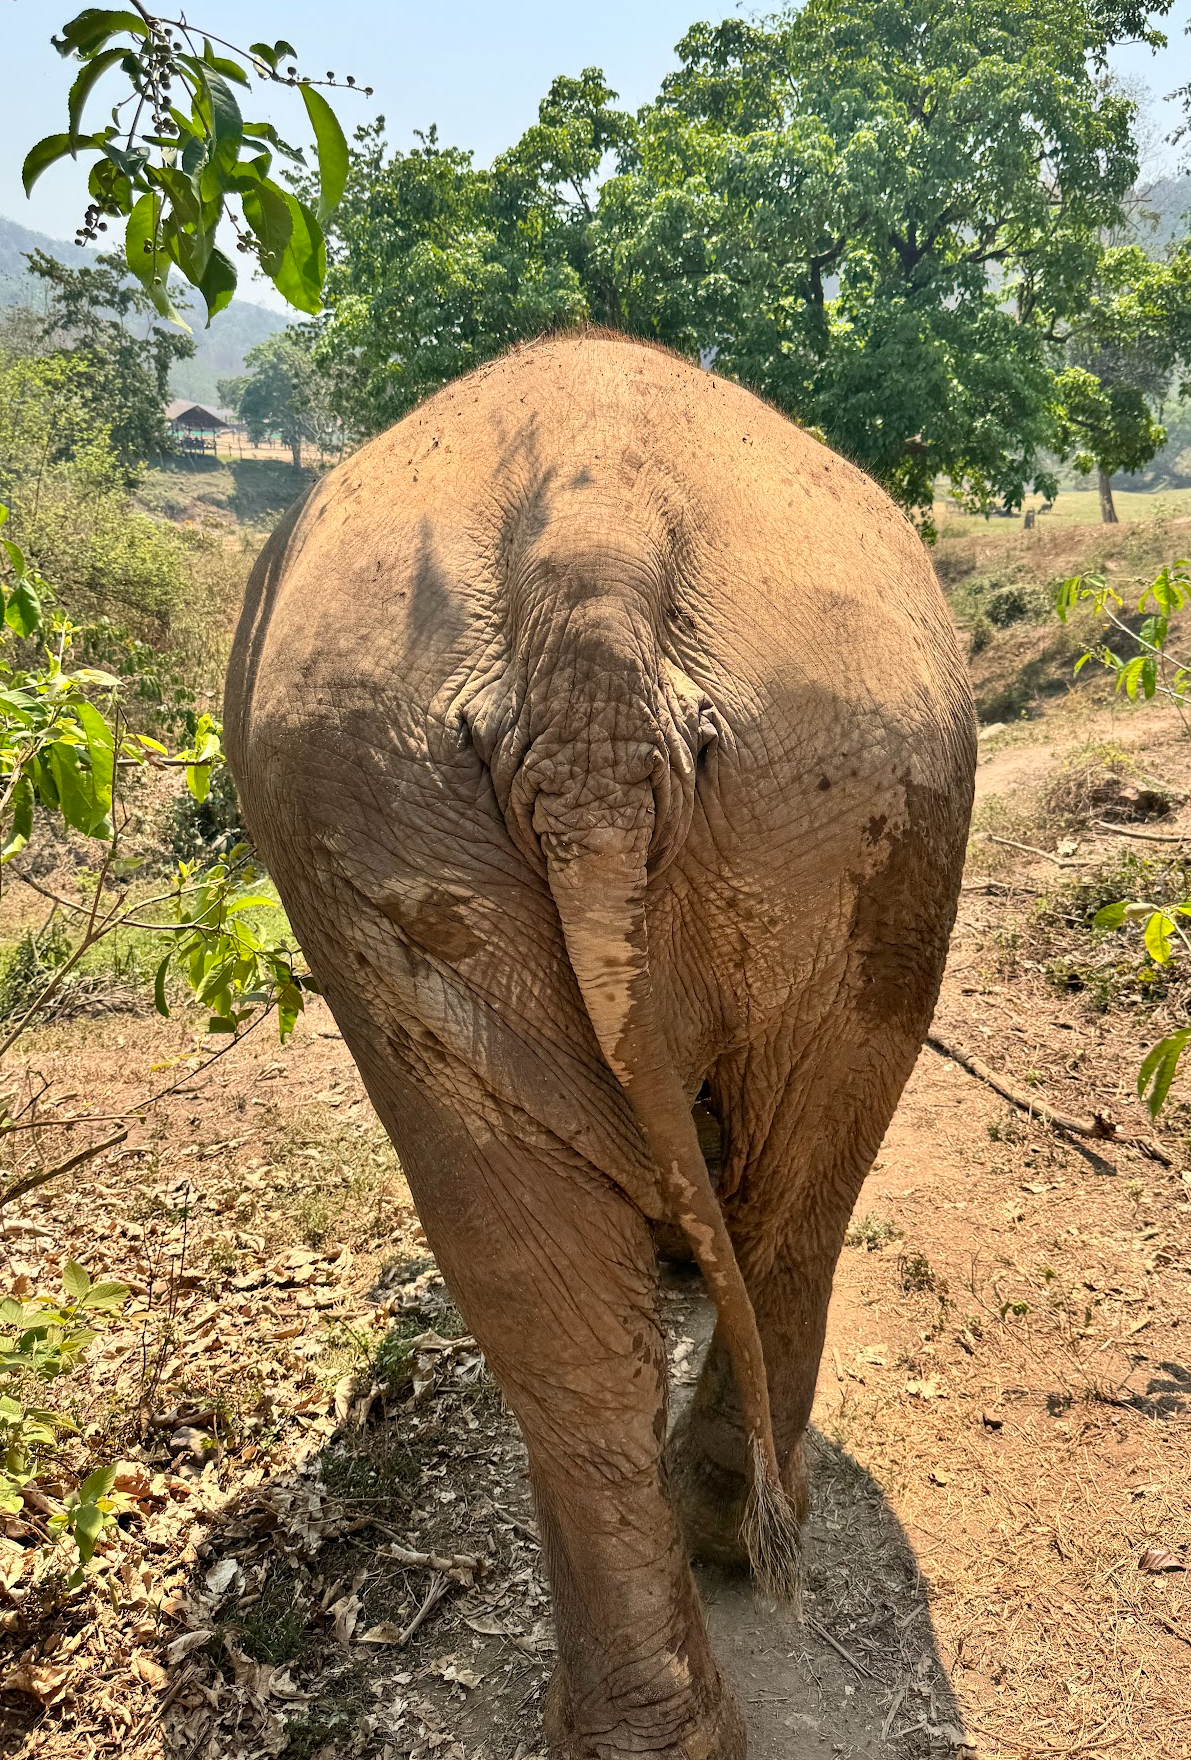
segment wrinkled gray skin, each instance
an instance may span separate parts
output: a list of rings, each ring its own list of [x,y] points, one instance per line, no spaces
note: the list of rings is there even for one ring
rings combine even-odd
[[[711,1657],[688,1556],[740,1562],[748,1489],[779,1480],[796,1506],[805,1500],[801,1458],[834,1268],[850,1212],[929,1026],[953,918],[975,766],[969,689],[933,573],[916,535],[873,483],[740,388],[627,340],[587,335],[521,349],[447,389],[329,475],[284,522],[253,573],[230,667],[226,736],[247,816],[312,967],[401,1158],[432,1249],[525,1434],[556,1614],[560,1658],[546,1713],[551,1753],[572,1760],[741,1760],[744,1722]],[[678,1224],[703,1264],[721,1319],[689,1417],[668,1443],[652,1222]],[[696,1153],[688,1109],[704,1081],[723,1131],[722,1218]]]

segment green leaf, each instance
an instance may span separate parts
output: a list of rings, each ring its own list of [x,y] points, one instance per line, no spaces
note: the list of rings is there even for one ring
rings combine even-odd
[[[1170,938],[1174,925],[1172,919],[1163,912],[1155,911],[1148,918],[1145,927],[1143,937],[1146,949],[1155,964],[1163,965],[1169,962],[1171,955],[1171,943]]]
[[[306,164],[305,155],[303,151],[292,146],[279,135],[274,125],[267,123],[251,123],[246,121],[243,126],[244,136],[267,140],[275,149],[296,163]]]
[[[29,636],[38,629],[42,618],[42,606],[38,595],[26,574],[18,580],[8,598],[4,621],[18,636]]]
[[[326,248],[322,231],[314,214],[305,204],[287,193],[285,198],[293,220],[291,238],[277,271],[272,277],[274,284],[288,302],[300,310],[316,315],[322,308],[321,292],[326,273]]]
[[[0,852],[0,863],[5,862],[25,848],[32,834],[33,826],[34,792],[30,776],[24,775],[17,783],[11,801],[13,817],[11,828]]]
[[[169,1018],[169,1010],[166,998],[165,985],[172,954],[167,954],[161,961],[156,971],[154,981],[154,1005],[158,1013],[165,1018]]]
[[[208,164],[202,175],[200,188],[204,200],[210,200],[225,193],[238,161],[243,134],[243,118],[237,101],[226,81],[215,69],[190,57],[181,57],[183,61],[203,83],[210,103],[212,147]]]
[[[69,136],[73,152],[82,141],[81,122],[86,103],[92,89],[105,72],[126,58],[128,51],[124,48],[103,49],[84,63],[71,88],[68,100]]]
[[[201,803],[205,801],[210,791],[211,781],[211,765],[207,764],[191,764],[186,766],[185,775],[186,786],[196,802]]]
[[[120,1307],[128,1297],[130,1292],[128,1286],[116,1280],[110,1280],[91,1285],[85,1303],[88,1310],[114,1310]]]
[[[1118,901],[1102,907],[1095,915],[1093,921],[1096,926],[1104,928],[1119,928],[1125,921],[1127,909],[1127,901]]]
[[[77,1261],[69,1260],[62,1272],[62,1283],[64,1291],[71,1300],[76,1302],[83,1298],[91,1286],[91,1279],[86,1271]]]
[[[61,35],[52,39],[60,54],[67,55],[73,52],[83,56],[90,56],[112,36],[126,30],[144,39],[148,34],[148,28],[144,18],[131,11],[88,7],[62,28]]]
[[[114,738],[112,730],[98,709],[88,701],[80,701],[71,706],[84,734],[91,768],[95,801],[105,812],[111,810],[114,775]]]
[[[251,82],[243,67],[237,62],[227,57],[216,54],[209,40],[205,40],[203,59],[205,65],[215,69],[225,78],[245,87],[249,87]]]
[[[154,192],[145,192],[135,203],[128,219],[125,238],[125,256],[129,269],[150,296],[159,312],[168,317],[174,312],[168,294],[168,275],[170,263],[162,244],[160,224],[165,198]]]
[[[319,91],[308,84],[300,88],[315,135],[319,174],[319,199],[316,218],[322,226],[339,205],[345,189],[348,172],[348,149],[342,128],[331,106]]]
[[[79,1487],[78,1494],[81,1504],[94,1503],[108,1496],[113,1488],[117,1469],[115,1464],[108,1464],[95,1469],[87,1476]]]
[[[85,1565],[93,1557],[97,1543],[105,1525],[104,1512],[93,1502],[81,1503],[74,1516],[72,1527],[73,1535],[80,1559]]]
[[[1156,1117],[1168,1094],[1184,1050],[1191,1037],[1191,1028],[1184,1028],[1156,1044],[1147,1055],[1141,1066],[1138,1079],[1138,1095],[1145,1100],[1152,1117]]]
[[[81,144],[95,145],[94,141],[73,140],[69,134],[61,133],[45,137],[34,145],[26,156],[22,168],[22,181],[26,196],[30,195],[37,180],[50,165],[63,158],[72,155],[76,148]]]
[[[234,265],[223,252],[216,248],[211,251],[206,268],[197,284],[198,288],[206,303],[208,328],[213,317],[231,302],[237,285],[237,275]]]
[[[262,270],[271,278],[277,275],[292,237],[294,220],[286,193],[269,180],[262,180],[259,185],[242,190],[241,201],[245,219],[258,241]]]
[[[68,825],[86,835],[93,835],[93,825],[104,815],[95,798],[90,775],[83,770],[80,761],[81,748],[60,737],[48,750],[48,764],[55,788],[58,809]]]
[[[1080,602],[1082,584],[1082,577],[1077,575],[1066,580],[1059,587],[1056,600],[1056,612],[1061,621],[1067,622],[1068,613]]]

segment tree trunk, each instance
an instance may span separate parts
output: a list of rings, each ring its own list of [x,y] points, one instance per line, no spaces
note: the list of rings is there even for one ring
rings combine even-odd
[[[1119,523],[1113,496],[1111,476],[1102,469],[1098,473],[1099,494],[1102,523],[1113,524]]]
[[[297,437],[291,440],[291,448],[292,464],[295,469],[300,469],[302,462],[302,444],[301,437]],[[1115,513],[1113,517],[1115,520]]]

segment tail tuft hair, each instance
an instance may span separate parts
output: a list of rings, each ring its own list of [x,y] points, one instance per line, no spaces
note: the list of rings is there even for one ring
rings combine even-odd
[[[790,1605],[799,1619],[802,1613],[802,1541],[796,1506],[780,1483],[771,1478],[762,1443],[755,1437],[752,1442],[751,1473],[752,1484],[741,1528],[741,1537],[747,1551],[752,1570],[763,1592],[779,1603]]]

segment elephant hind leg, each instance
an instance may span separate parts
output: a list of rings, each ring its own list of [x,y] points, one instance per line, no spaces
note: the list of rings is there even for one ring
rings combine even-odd
[[[544,1559],[553,1593],[560,1661],[548,1703],[548,1738],[554,1760],[744,1760],[745,1741],[742,1717],[712,1658],[695,1587],[662,1485],[661,1459],[665,1430],[665,1344],[658,1316],[656,1261],[647,1223],[613,1186],[571,1154],[526,1141],[512,1116],[498,1123],[493,1105],[481,1133],[421,1084],[397,1083],[363,1056],[370,1091],[398,1147],[423,1225],[455,1301],[482,1349],[526,1440]]]
[[[785,1488],[804,1517],[809,1498],[801,1444],[812,1406],[834,1272],[852,1210],[921,1046],[915,1031],[875,1027],[872,1018],[851,1007],[819,1022],[812,1036],[781,1027],[762,1055],[745,1055],[721,1067],[715,1078],[716,1096],[729,1144],[727,1217],[756,1314],[764,1351],[776,1442]],[[668,1441],[666,1455],[667,1480],[690,1556],[729,1567],[748,1565],[737,1534],[748,1491],[745,1433],[727,1352],[717,1327],[692,1402]],[[774,1091],[773,1069],[787,1071],[784,1085]]]

